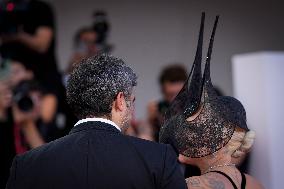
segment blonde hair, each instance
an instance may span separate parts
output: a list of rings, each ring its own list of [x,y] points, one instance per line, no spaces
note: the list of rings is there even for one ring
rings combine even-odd
[[[252,146],[254,142],[255,137],[255,133],[254,131],[250,131],[246,132],[244,130],[236,129],[231,139],[226,146],[229,154],[234,158],[238,158],[243,156],[250,151]]]

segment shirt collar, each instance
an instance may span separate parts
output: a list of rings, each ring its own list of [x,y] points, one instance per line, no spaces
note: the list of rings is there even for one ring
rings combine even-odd
[[[97,121],[109,124],[113,126],[121,132],[121,130],[115,123],[110,120],[102,118],[84,118],[86,119],[82,119],[77,122],[74,126],[74,127],[82,123],[88,122],[91,121]]]

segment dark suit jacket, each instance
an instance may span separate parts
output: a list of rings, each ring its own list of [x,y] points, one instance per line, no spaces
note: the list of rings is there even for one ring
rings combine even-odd
[[[151,188],[180,189],[187,188],[178,164],[176,155],[173,150],[169,145],[163,145],[132,137],[122,135],[116,128],[111,125],[100,122],[86,122],[76,126],[71,130],[70,134],[62,138],[49,143],[19,156],[15,157],[11,170],[11,174],[7,186],[8,189],[27,189],[25,188],[34,189],[86,189],[90,188],[101,189],[119,188],[124,189],[153,189]]]

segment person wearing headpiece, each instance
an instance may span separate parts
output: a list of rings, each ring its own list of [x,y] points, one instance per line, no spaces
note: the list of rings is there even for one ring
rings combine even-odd
[[[246,113],[242,104],[235,98],[228,96],[218,96],[213,87],[210,76],[210,62],[214,38],[219,16],[217,16],[211,36],[203,76],[201,72],[203,35],[205,15],[203,12],[202,17],[196,54],[194,62],[190,73],[183,87],[171,104],[165,115],[165,121],[160,132],[160,142],[171,144],[179,154],[179,160],[181,163],[197,165],[201,171],[201,176],[191,177],[187,179],[188,188],[242,188],[263,188],[259,182],[249,175],[241,173],[237,168],[234,162],[245,155],[250,149],[254,140],[255,133],[249,130],[246,123]]]

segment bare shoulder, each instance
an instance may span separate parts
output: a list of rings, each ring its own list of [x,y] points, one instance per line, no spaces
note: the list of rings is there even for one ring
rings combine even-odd
[[[231,184],[225,179],[220,175],[212,173],[209,173],[201,176],[191,177],[187,179],[186,178],[188,188],[193,189],[231,189]]]
[[[249,189],[264,189],[263,185],[257,180],[253,177],[247,174],[245,174],[247,182],[246,188],[247,187]]]

